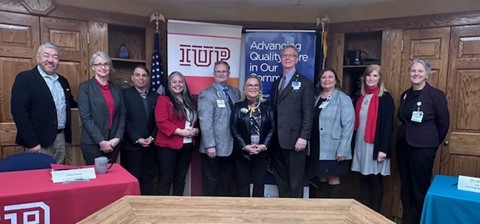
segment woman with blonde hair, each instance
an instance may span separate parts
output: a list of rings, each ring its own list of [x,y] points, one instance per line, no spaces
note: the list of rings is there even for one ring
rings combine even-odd
[[[125,128],[126,112],[123,95],[121,87],[109,81],[110,73],[114,71],[110,57],[104,51],[97,51],[92,56],[90,60],[90,65],[95,74],[95,77],[80,84],[78,92],[78,104],[79,112],[82,124],[81,138],[80,138],[82,154],[87,165],[93,165],[96,157],[101,156],[107,156],[111,162],[116,162],[120,149],[119,144],[123,137]]]
[[[275,128],[275,124],[273,111],[269,103],[264,100],[261,92],[262,88],[260,79],[257,75],[253,74],[246,78],[244,89],[244,99],[236,103],[232,111],[231,117],[231,130],[234,141],[234,147],[233,151],[235,160],[237,179],[238,192],[239,196],[250,197],[250,179],[253,183],[253,188],[252,197],[264,197],[264,180],[267,173],[267,165],[269,157],[268,149],[272,142],[272,138]]]
[[[362,78],[361,93],[355,104],[355,124],[354,129],[356,132],[354,150],[351,171],[361,172],[361,202],[376,211],[380,211],[384,191],[383,180],[383,176],[390,175],[390,164],[391,138],[393,127],[394,105],[392,97],[385,88],[382,77],[381,66],[374,64],[366,68]]]

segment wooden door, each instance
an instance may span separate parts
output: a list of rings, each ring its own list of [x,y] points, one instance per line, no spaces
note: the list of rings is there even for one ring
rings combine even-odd
[[[400,73],[398,77],[400,81],[399,88],[397,92],[398,94],[394,100],[398,110],[399,100],[399,94],[410,87],[409,74],[408,67],[411,60],[417,58],[422,58],[427,60],[430,62],[432,69],[432,75],[428,78],[428,83],[437,88],[446,91],[446,86],[448,70],[449,46],[450,40],[450,27],[443,27],[439,28],[435,28],[404,30],[403,33],[403,46]],[[394,216],[401,217],[400,188],[400,182],[398,174],[398,167],[395,160],[396,160],[395,155],[393,155],[393,164],[392,169],[395,181],[394,186],[393,205],[392,212]],[[433,173],[435,174],[439,173],[444,163],[443,158],[445,147],[441,147],[437,152]],[[399,122],[395,127],[399,128]]]
[[[453,27],[450,43],[450,50],[449,69],[447,87],[447,98],[449,103],[450,117],[451,118],[450,133],[447,139],[442,156],[442,164],[440,172],[449,175],[464,175],[480,177],[480,70],[480,25],[468,26]]]
[[[39,45],[39,17],[35,16],[11,13],[3,11],[0,17],[0,106],[0,159],[9,155],[23,151],[23,149],[15,144],[16,127],[12,119],[10,102],[11,98],[11,89],[16,76],[19,72],[31,69],[35,64],[35,60],[36,50]]]
[[[42,42],[51,42],[60,48],[60,64],[57,72],[68,79],[74,98],[77,99],[78,88],[80,83],[87,80],[88,66],[89,61],[87,40],[88,24],[87,22],[72,20],[54,18],[40,17],[41,39]],[[72,143],[67,146],[67,151],[64,163],[77,165],[84,164],[81,154],[79,139],[80,125],[77,109],[72,109]]]

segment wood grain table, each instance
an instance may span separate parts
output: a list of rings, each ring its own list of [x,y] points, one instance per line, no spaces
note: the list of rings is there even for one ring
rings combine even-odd
[[[395,223],[353,199],[301,199],[279,198],[252,198],[230,197],[187,197],[165,196],[125,196],[81,221],[80,223],[201,223],[319,223]]]

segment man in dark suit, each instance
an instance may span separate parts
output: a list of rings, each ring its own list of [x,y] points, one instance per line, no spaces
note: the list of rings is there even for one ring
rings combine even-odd
[[[37,61],[37,66],[28,71],[24,71],[18,74],[12,87],[11,108],[11,112],[17,128],[16,143],[24,147],[25,152],[41,152],[52,156],[58,164],[63,164],[65,156],[65,142],[71,142],[71,107],[76,107],[76,103],[73,98],[69,84],[66,78],[57,74],[56,71],[59,65],[59,49],[54,45],[50,43],[46,43],[41,45],[38,49],[36,57]]]
[[[154,142],[154,136],[156,136],[157,129],[155,124],[154,111],[158,95],[155,91],[148,91],[148,87],[150,82],[150,75],[148,69],[142,65],[137,65],[134,69],[131,78],[134,86],[123,90],[124,98],[126,109],[126,126],[124,136],[124,142],[121,153],[121,164],[134,176],[139,180],[142,195],[153,195],[153,179],[155,175],[155,163],[156,153],[152,146]]]
[[[276,133],[278,144],[272,153],[272,164],[278,189],[279,197],[294,197],[299,198],[303,197],[303,188],[305,173],[305,149],[311,133],[313,119],[314,97],[314,91],[312,82],[295,70],[298,59],[298,50],[292,45],[286,45],[282,51],[281,56],[281,61],[283,69],[283,73],[282,77],[276,80],[272,86],[271,99],[275,113],[277,126]]]

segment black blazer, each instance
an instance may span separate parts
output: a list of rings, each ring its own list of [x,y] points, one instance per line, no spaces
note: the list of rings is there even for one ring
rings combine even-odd
[[[126,111],[126,124],[124,136],[124,150],[133,150],[137,148],[136,146],[141,147],[135,143],[139,138],[155,137],[158,129],[155,122],[154,111],[156,105],[158,94],[153,91],[149,91],[145,100],[147,105],[147,111],[145,110],[144,101],[135,87],[131,87],[122,91],[124,96]]]
[[[279,96],[278,87],[280,81],[279,77],[273,84],[271,94],[271,101],[276,119],[278,141],[281,148],[294,150],[296,141],[299,137],[308,140],[310,139],[314,113],[314,92],[313,83],[308,79],[297,72],[295,72],[290,81]],[[300,82],[302,86],[297,90],[293,90],[292,83],[295,81]]]
[[[386,153],[386,157],[390,159],[391,153],[391,139],[393,130],[394,114],[394,104],[392,96],[388,92],[384,92],[384,93],[379,99],[379,105],[377,114],[376,129],[375,137],[374,142],[374,149],[372,159],[377,160],[379,151]],[[353,149],[355,145],[354,141],[356,138],[356,134],[355,132],[352,142]],[[353,104],[356,105],[357,98]]]
[[[248,144],[251,144],[250,137],[250,119],[249,114],[241,111],[242,108],[248,108],[248,100],[246,99],[236,103],[233,110],[230,118],[231,130],[232,135],[234,139],[234,151],[240,152],[239,151]],[[269,102],[260,103],[261,120],[260,135],[260,139],[259,144],[264,144],[269,149],[271,145],[274,132],[276,126],[273,111]]]
[[[56,138],[58,125],[57,124],[57,116],[55,104],[51,93],[44,79],[38,70],[37,65],[33,69],[19,73],[16,78],[12,88],[11,107],[11,112],[17,128],[16,143],[22,146],[29,148],[33,147],[39,144],[44,148],[51,146]],[[66,102],[66,125],[64,131],[66,142],[71,142],[72,137],[71,130],[71,107],[75,107],[76,105],[67,79],[59,75],[58,79],[63,89]]]
[[[407,110],[410,116],[412,112],[417,110],[417,106],[415,105],[411,108],[404,108],[404,104],[408,94],[412,89],[412,87],[401,94],[400,105],[397,117],[402,123],[398,136],[399,138],[403,137],[410,146],[423,148],[438,147],[445,138],[448,132],[449,126],[449,116],[448,107],[445,95],[442,91],[433,87],[426,83],[426,86],[421,91],[417,101],[421,102],[420,110],[424,113],[423,118],[421,123],[411,121],[411,116],[405,117],[402,116],[402,110]]]

